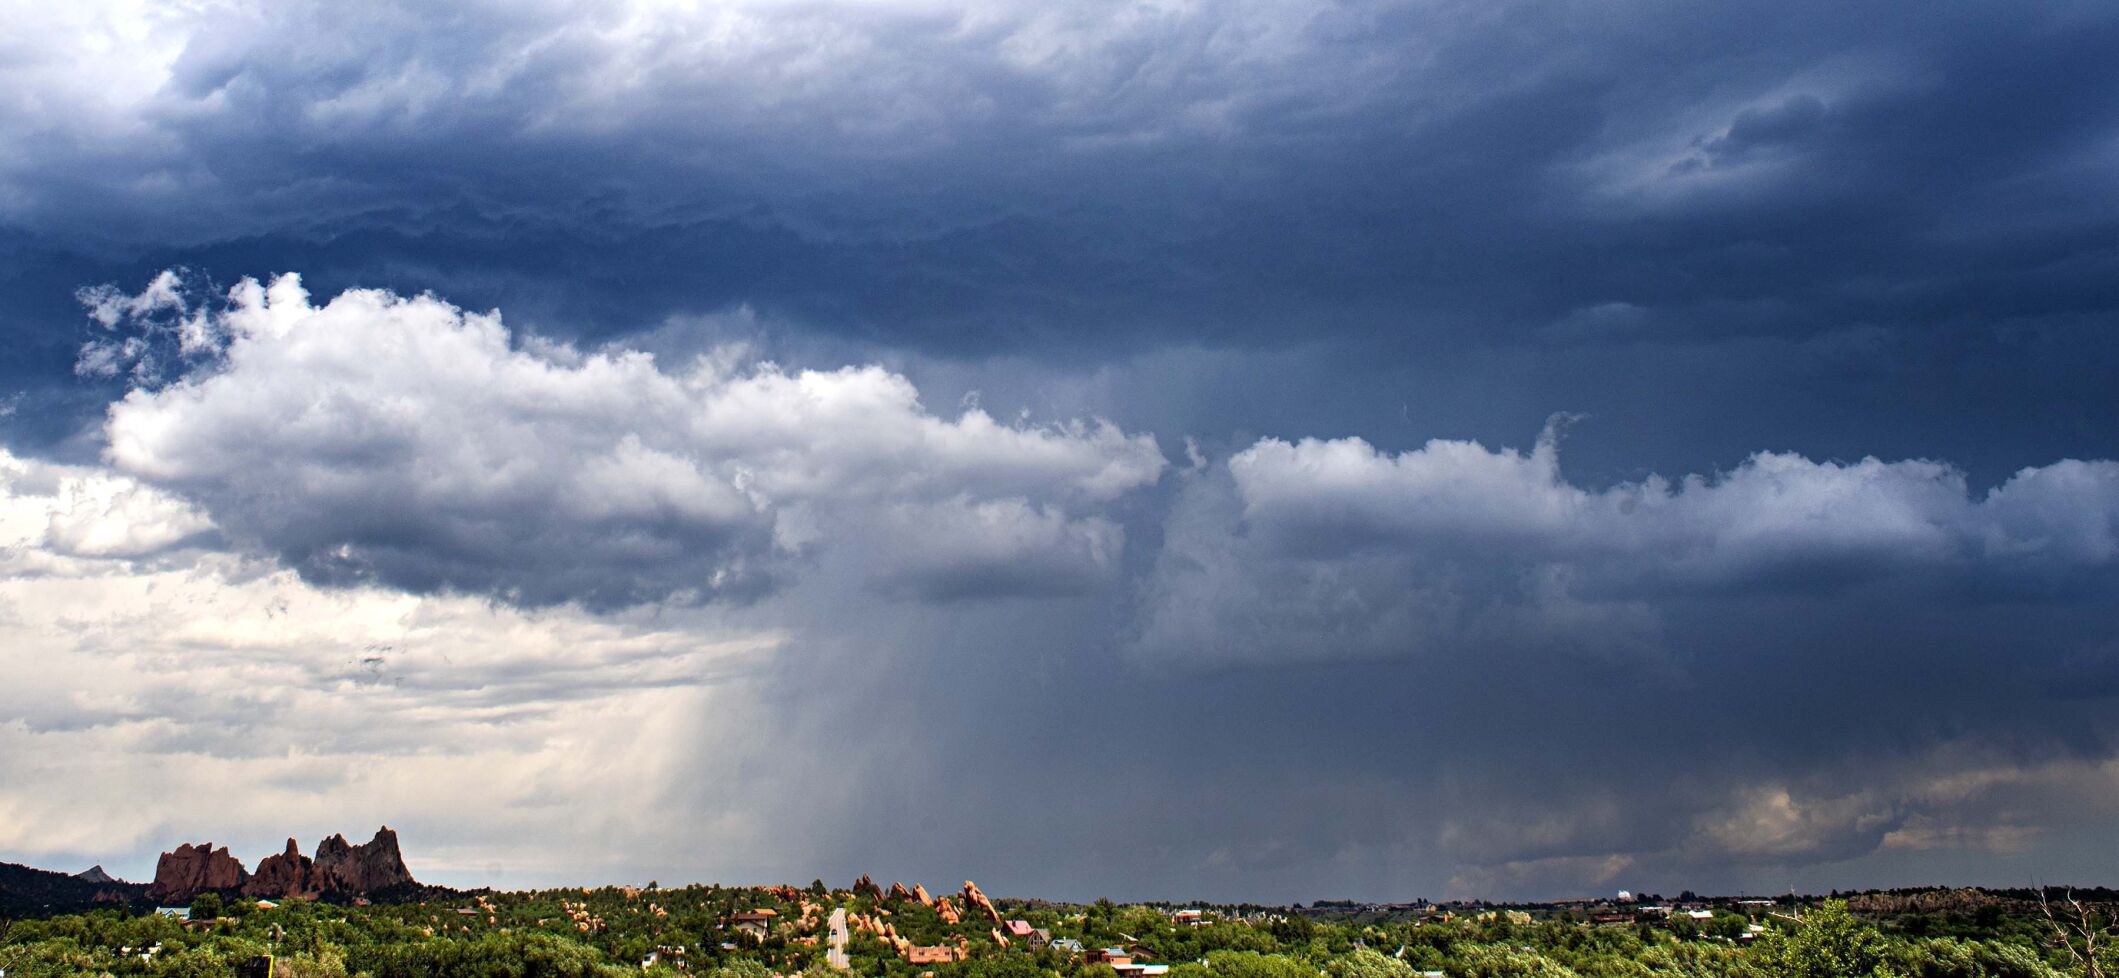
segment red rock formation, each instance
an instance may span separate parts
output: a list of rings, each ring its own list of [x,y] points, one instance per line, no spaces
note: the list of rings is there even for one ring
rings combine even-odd
[[[170,852],[164,852],[159,858],[154,882],[147,891],[149,897],[160,903],[187,903],[198,894],[207,891],[233,891],[243,886],[248,875],[241,863],[231,855],[226,847],[214,849],[210,842],[196,845],[185,844]]]
[[[894,882],[887,895],[888,900],[896,902],[911,902],[915,900],[913,893],[900,882]]]
[[[853,883],[852,892],[856,897],[865,896],[880,900],[883,894],[881,889],[868,875],[864,874]]]
[[[301,855],[296,841],[290,837],[283,852],[260,860],[257,871],[243,887],[243,894],[256,897],[316,899],[330,889],[328,877],[308,857]]]
[[[961,922],[961,913],[949,898],[945,897],[938,900],[935,907],[942,921],[947,924],[956,924]]]
[[[932,896],[925,890],[923,885],[916,883],[913,889],[913,898],[924,906],[932,907],[934,902]]]
[[[998,923],[1001,918],[997,910],[974,882],[966,880],[962,891],[967,908],[975,908],[981,911],[992,921]]]
[[[320,843],[314,865],[328,882],[330,888],[346,894],[366,896],[396,887],[417,885],[403,862],[395,833],[386,826],[379,829],[370,842],[360,845],[350,845],[343,836],[336,834]]]

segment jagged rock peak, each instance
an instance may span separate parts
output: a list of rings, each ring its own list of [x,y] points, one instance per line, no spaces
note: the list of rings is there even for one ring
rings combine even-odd
[[[329,881],[312,860],[300,853],[296,840],[289,838],[282,853],[264,858],[243,891],[246,895],[261,897],[316,899],[332,888]]]
[[[159,902],[186,902],[201,892],[238,890],[246,883],[248,874],[239,860],[232,856],[226,847],[215,848],[209,843],[180,845],[175,851],[163,853],[159,858],[154,882],[148,890],[148,896]]]
[[[116,883],[120,881],[110,875],[98,864],[83,872],[75,874],[75,878],[94,883]]]
[[[342,834],[335,834],[319,843],[314,863],[329,888],[353,895],[368,895],[399,886],[417,885],[404,863],[395,832],[385,826],[380,828],[369,842],[358,845],[349,844]]]
[[[283,851],[260,860],[256,874],[249,874],[225,847],[215,849],[212,844],[184,845],[162,855],[147,896],[165,903],[185,902],[202,892],[211,891],[257,897],[316,899],[327,896],[366,897],[395,889],[419,886],[403,862],[396,834],[385,825],[369,842],[355,846],[337,833],[319,844],[315,859],[302,855],[296,839],[288,839]]]

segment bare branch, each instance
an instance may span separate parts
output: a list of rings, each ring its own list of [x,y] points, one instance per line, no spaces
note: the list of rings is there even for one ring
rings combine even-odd
[[[2043,885],[2038,887],[2040,908],[2053,934],[2053,940],[2066,951],[2086,978],[2106,978],[2099,957],[2100,944],[2109,933],[2109,925],[2097,921],[2087,907],[2069,889],[2064,898],[2067,904],[2066,919],[2055,911]]]

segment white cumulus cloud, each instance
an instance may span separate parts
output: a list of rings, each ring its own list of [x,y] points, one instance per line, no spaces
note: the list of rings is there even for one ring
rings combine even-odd
[[[615,606],[680,595],[755,594],[808,552],[877,533],[889,536],[875,574],[912,592],[1037,589],[1046,585],[1010,569],[1041,566],[1063,581],[1096,581],[1113,566],[1123,533],[1096,508],[1158,479],[1166,463],[1153,438],[1098,421],[1005,424],[974,408],[946,418],[929,411],[908,379],[877,366],[791,371],[725,351],[670,368],[636,351],[585,352],[541,343],[517,343],[497,314],[468,313],[437,298],[352,290],[318,306],[291,274],[266,285],[245,279],[199,333],[220,338],[213,358],[170,384],[136,389],[109,409],[108,460],[117,471],[197,500],[229,534],[272,551],[313,579],[490,593],[536,605],[571,600]]]

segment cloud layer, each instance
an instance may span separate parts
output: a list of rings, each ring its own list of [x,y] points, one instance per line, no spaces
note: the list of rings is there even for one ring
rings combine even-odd
[[[547,874],[644,866],[645,840],[698,853],[695,873],[978,873],[1065,895],[1278,897],[1552,892],[1611,885],[1752,887],[1777,877],[1837,883],[1943,854],[1983,873],[2055,858],[2094,817],[2039,812],[2062,799],[2086,813],[2119,794],[2103,702],[2119,689],[2111,643],[2119,464],[2066,460],[2025,469],[1981,492],[1941,461],[1825,461],[1765,451],[1722,473],[1584,485],[1563,471],[1559,420],[1523,451],[1441,439],[1394,452],[1355,438],[1262,439],[1171,473],[1155,439],[1100,421],[1000,423],[975,406],[935,415],[906,376],[875,365],[787,370],[724,347],[676,364],[618,345],[588,351],[523,334],[436,298],[357,289],[317,304],[291,275],[202,298],[176,275],[135,294],[84,292],[96,324],[83,369],[126,375],[133,389],[109,407],[103,466],[8,459],[9,620],[46,670],[6,706],[24,759],[69,752],[201,778],[299,784],[319,821],[377,778],[454,777],[525,805],[524,832],[561,799],[597,794],[720,811],[712,839],[623,819],[596,823],[624,843],[569,864],[437,825],[454,878],[482,882],[487,860]],[[71,854],[90,844],[26,794],[6,801],[29,827],[10,845]],[[1130,817],[1050,824],[1093,784]],[[116,661],[157,678],[97,687],[84,678]],[[136,821],[96,827],[150,847],[164,829]],[[782,845],[744,834],[768,822],[803,827]],[[584,743],[566,732],[624,715],[620,730]],[[617,769],[578,764],[582,752],[627,754]],[[922,832],[936,804],[952,812],[951,832]],[[361,804],[431,811],[389,792]],[[1045,824],[1035,847],[1004,827]],[[703,786],[745,784],[740,805]]]
[[[1821,2],[1665,3],[1081,2],[463,4],[89,0],[0,6],[0,535],[0,816],[2,857],[131,859],[222,824],[273,842],[341,830],[348,811],[447,841],[452,882],[542,861],[545,880],[902,875],[1039,895],[1272,898],[1754,888],[2119,875],[2112,861],[2114,634],[2115,202],[2119,12],[2094,4],[1882,10]],[[438,782],[509,802],[506,824],[457,825],[420,798]],[[125,809],[122,785],[214,787],[162,826]],[[1556,410],[1589,418],[1515,451]],[[129,857],[85,849],[106,830],[136,846]],[[567,838],[563,860],[520,840]]]
[[[1571,484],[1560,472],[1557,428],[1549,426],[1532,451],[1490,450],[1476,443],[1438,440],[1402,453],[1383,453],[1360,439],[1262,441],[1229,458],[1225,477],[1192,484],[1149,592],[1142,647],[1154,654],[1257,662],[1417,654],[1462,643],[1495,628],[1574,642],[1654,641],[1649,602],[1701,595],[1849,595],[1880,588],[1942,594],[1972,586],[1999,593],[2079,585],[2084,573],[2102,576],[2119,554],[2119,463],[2068,461],[2023,470],[1979,498],[1970,495],[1962,472],[1930,461],[1817,462],[1789,453],[1759,453],[1725,474],[1621,483],[1593,491]]]
[[[877,366],[791,372],[724,350],[667,372],[646,354],[514,342],[496,315],[470,315],[437,299],[359,290],[313,306],[293,275],[267,286],[245,280],[220,309],[192,313],[194,370],[166,386],[137,389],[110,409],[108,457],[114,468],[196,498],[225,530],[270,550],[314,580],[490,594],[534,605],[573,601],[604,607],[672,598],[754,594],[808,551],[872,535],[878,583],[929,594],[1062,591],[1092,586],[1113,567],[1124,534],[1095,508],[1156,481],[1165,464],[1152,436],[1127,434],[1106,422],[1002,423],[973,407],[949,419],[929,413],[908,381]],[[91,347],[83,364],[108,370],[134,336]],[[147,309],[155,303],[153,293],[96,308]]]
[[[1070,337],[1134,349],[1165,339],[1287,344],[1323,330],[1373,349],[1477,349],[1553,336],[1569,344],[1698,342],[1863,330],[1964,355],[2027,352],[1968,326],[2007,321],[2053,342],[2080,343],[2079,317],[2110,311],[2106,170],[2119,120],[2104,100],[2117,21],[2091,7],[1854,14],[1828,3],[1745,3],[1704,20],[1680,3],[1633,3],[1589,13],[1518,2],[1491,11],[1393,2],[1010,3],[960,2],[462,7],[421,2],[156,5],[105,0],[17,12],[25,43],[0,80],[19,95],[0,119],[0,218],[41,261],[169,259],[157,247],[223,267],[288,254],[328,287],[377,283],[554,312],[548,320],[603,332],[750,301],[839,334],[873,333],[921,349],[1071,351]]]

